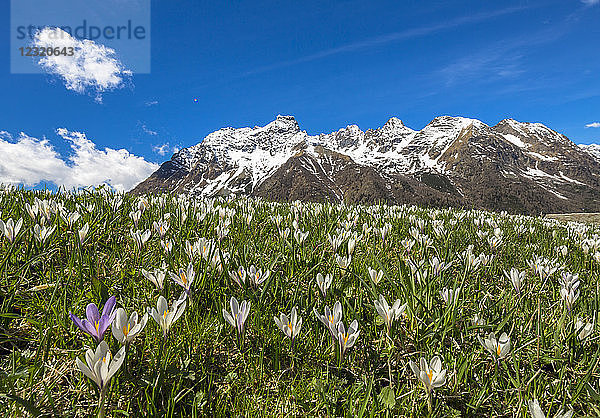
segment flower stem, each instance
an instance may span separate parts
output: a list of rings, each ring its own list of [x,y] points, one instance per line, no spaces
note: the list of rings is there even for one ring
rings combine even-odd
[[[390,388],[393,387],[392,377],[391,366],[391,352],[390,355],[388,357],[388,370],[389,382],[389,386]]]
[[[433,410],[432,403],[432,392],[433,391],[429,390],[427,392],[427,402],[429,414],[430,416],[432,413],[432,408]]]
[[[105,416],[105,406],[106,386],[103,386],[101,390],[99,403],[99,407],[98,418],[104,418]]]

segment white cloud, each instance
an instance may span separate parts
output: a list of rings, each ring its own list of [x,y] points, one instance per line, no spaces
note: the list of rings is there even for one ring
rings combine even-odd
[[[596,4],[600,4],[600,0],[581,0],[581,2],[589,6],[596,5]]]
[[[46,138],[38,139],[21,133],[16,139],[4,132],[0,139],[0,153],[3,157],[0,161],[0,183],[33,187],[41,182],[48,182],[60,186],[65,186],[67,189],[107,184],[119,191],[128,191],[134,187],[158,169],[158,165],[147,161],[142,157],[136,156],[123,149],[119,150],[108,148],[101,150],[82,133],[69,131],[65,129],[58,129],[57,133],[69,143],[72,153],[67,159],[61,156]]]
[[[153,151],[162,156],[166,155],[168,152],[169,148],[169,144],[168,143],[161,145],[153,146]]]
[[[587,128],[600,128],[600,122],[595,122],[587,124],[584,126]]]
[[[57,55],[42,57],[37,63],[47,72],[56,75],[62,78],[67,89],[83,94],[90,91],[95,93],[97,101],[102,101],[101,93],[124,87],[126,79],[130,78],[132,73],[124,68],[122,64],[117,58],[114,50],[105,46],[86,39],[80,41],[61,29],[46,27],[37,33],[32,43],[35,47],[67,48],[67,52],[73,47],[73,56]]]
[[[154,101],[149,101],[144,104],[148,107],[154,106],[159,104],[160,103],[156,100],[152,100]]]
[[[175,146],[171,147],[169,143],[164,143],[166,144],[152,146],[153,151],[161,156],[165,156],[169,153],[175,153],[179,152],[180,148],[181,147]]]

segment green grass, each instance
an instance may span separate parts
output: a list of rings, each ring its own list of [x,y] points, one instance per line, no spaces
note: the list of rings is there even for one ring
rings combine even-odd
[[[527,401],[537,398],[548,417],[562,408],[573,408],[578,416],[600,416],[598,331],[580,342],[573,327],[575,317],[596,323],[600,299],[597,261],[582,250],[583,240],[599,232],[595,228],[547,220],[474,211],[437,210],[408,207],[283,204],[249,200],[197,200],[169,197],[148,197],[150,204],[135,228],[129,214],[136,210],[140,199],[101,192],[53,195],[42,191],[0,190],[0,220],[23,219],[23,226],[14,243],[0,237],[0,414],[4,416],[92,416],[98,413],[98,389],[77,368],[75,359],[97,345],[74,326],[68,312],[83,317],[87,303],[102,305],[110,295],[117,295],[117,306],[142,314],[155,305],[160,292],[140,272],[163,266],[173,272],[191,262],[183,246],[202,237],[213,240],[222,252],[230,254],[221,272],[198,254],[191,260],[197,273],[184,315],[175,323],[166,340],[152,317],[141,335],[128,347],[126,363],[111,380],[106,404],[107,416],[303,416],[528,416]],[[340,362],[325,328],[312,313],[341,301],[344,325],[359,321],[360,337]],[[52,208],[45,225],[56,225],[56,230],[43,245],[34,238],[33,228],[42,217],[31,218],[24,207],[37,199],[51,201],[82,216],[71,229]],[[426,393],[408,365],[410,360],[429,359],[439,354],[447,371],[447,383],[433,393],[431,414],[428,410]],[[235,331],[221,316],[231,296],[252,302],[243,345],[236,344]],[[345,228],[359,236],[348,271],[340,271],[327,236]],[[407,303],[406,315],[394,323],[391,341],[384,336],[385,328],[372,303],[380,295]],[[155,231],[139,252],[129,231],[150,229],[166,213],[171,213],[167,237],[175,243],[171,254],[166,254]],[[477,339],[492,331],[511,335],[512,353],[496,364]],[[282,312],[288,314],[296,305],[304,324],[293,349],[272,318]],[[272,272],[268,280],[259,288],[237,286],[227,272],[252,265]],[[581,294],[572,311],[568,313],[560,296],[560,270],[579,274]],[[454,264],[440,276],[419,280],[407,263],[423,261],[422,271],[427,270],[432,256]],[[536,253],[562,266],[545,281],[534,274],[528,263]],[[470,244],[474,254],[493,254],[492,262],[481,268],[467,271],[461,255]],[[408,254],[401,243],[419,223],[431,242],[427,246],[417,243]],[[525,286],[519,296],[502,273],[514,267],[527,272]],[[334,281],[324,301],[315,282],[317,272],[334,274]],[[485,230],[492,236],[494,226],[501,230],[504,242],[494,251],[476,232]],[[461,286],[459,301],[446,307],[439,290]],[[181,288],[167,277],[163,294],[170,303],[181,294]],[[310,234],[302,246],[294,242],[292,220]],[[386,276],[377,286],[369,279],[368,267],[384,270]],[[281,238],[273,217],[282,216],[281,229],[291,228],[287,242]],[[215,227],[229,219],[229,233],[219,241]],[[87,222],[91,229],[83,246],[79,244],[77,232]],[[104,336],[114,354],[121,347],[109,331]],[[392,227],[384,242],[377,232],[387,222]],[[558,255],[555,247],[566,245],[568,256]],[[486,323],[475,327],[472,320],[477,313]],[[442,224],[447,233],[441,238],[433,230]],[[347,239],[336,252],[341,256],[347,253]],[[117,209],[111,202],[124,199]],[[363,234],[364,225],[374,229]]]

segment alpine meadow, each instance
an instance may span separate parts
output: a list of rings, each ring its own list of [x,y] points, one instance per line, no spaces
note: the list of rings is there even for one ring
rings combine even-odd
[[[406,205],[358,205],[301,202],[277,203],[258,198],[236,197],[201,198],[184,195],[129,195],[102,188],[57,193],[8,187],[0,190],[0,410],[3,416],[189,416],[480,416],[600,416],[598,313],[600,305],[600,231],[596,225],[473,210],[429,209]]]

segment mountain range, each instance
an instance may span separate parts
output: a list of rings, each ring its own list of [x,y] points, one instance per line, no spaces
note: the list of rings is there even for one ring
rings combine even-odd
[[[354,124],[328,134],[310,135],[302,130],[293,116],[280,116],[263,127],[224,128],[209,134],[199,144],[180,150],[131,192],[138,194],[169,192],[211,196],[237,194],[256,196],[271,200],[296,200],[362,203],[416,204],[430,206],[458,206],[526,214],[580,212],[600,212],[600,145],[579,146],[561,134],[539,123],[526,123],[506,119],[491,127],[478,120],[461,117],[439,116],[418,132],[406,126],[400,119],[392,117],[380,128],[363,131]]]

